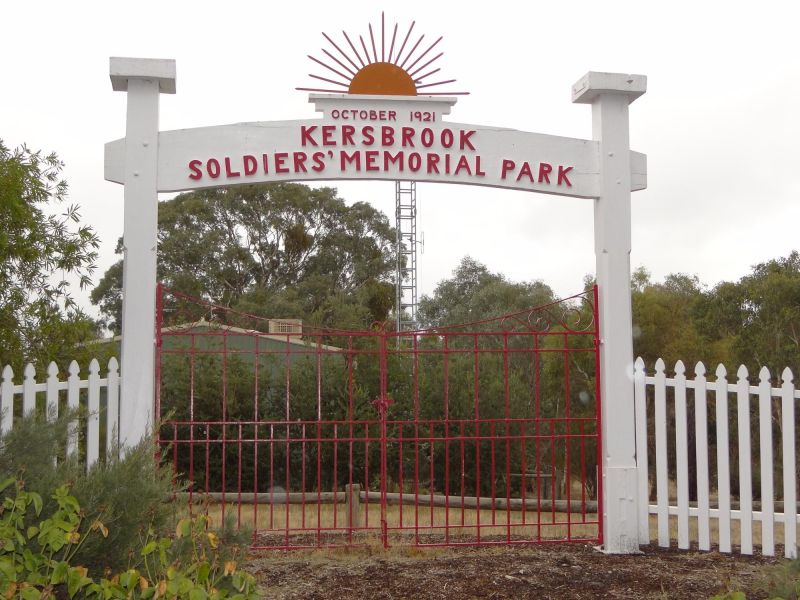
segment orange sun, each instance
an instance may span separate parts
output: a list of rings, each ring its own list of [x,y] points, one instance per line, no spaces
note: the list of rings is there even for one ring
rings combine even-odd
[[[312,78],[337,86],[339,89],[304,88],[300,87],[295,89],[303,91],[374,95],[416,96],[420,94],[429,95],[464,95],[468,92],[420,91],[455,82],[455,79],[427,82],[427,78],[440,71],[439,67],[423,72],[442,56],[442,51],[428,59],[430,53],[443,38],[438,38],[424,50],[417,52],[424,39],[424,34],[406,51],[415,23],[411,24],[401,44],[397,41],[398,25],[395,24],[387,55],[386,50],[385,20],[382,12],[380,39],[380,60],[372,27],[369,23],[369,48],[363,36],[359,36],[361,50],[359,51],[346,32],[342,33],[352,53],[346,52],[324,32],[322,34],[339,56],[322,47],[322,51],[332,63],[308,55],[311,60],[334,74],[326,77],[309,73]]]

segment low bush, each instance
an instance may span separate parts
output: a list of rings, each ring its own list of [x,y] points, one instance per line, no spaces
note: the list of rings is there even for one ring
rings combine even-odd
[[[110,531],[102,521],[86,519],[79,503],[66,485],[59,486],[51,496],[57,508],[50,516],[39,520],[37,525],[27,525],[42,516],[44,501],[38,493],[26,490],[22,481],[12,477],[0,482],[0,492],[13,486],[13,495],[6,494],[0,509],[0,591],[5,597],[32,600],[47,598],[80,598],[97,599],[120,598],[145,599],[172,598],[191,600],[253,600],[258,598],[254,577],[239,569],[235,558],[224,558],[218,534],[208,530],[208,521],[203,517],[186,517],[177,523],[174,540],[168,537],[156,537],[151,529],[138,554],[142,561],[142,570],[131,568],[120,573],[99,578],[89,576],[88,568],[77,561],[81,548],[94,537],[109,538]],[[190,551],[188,557],[184,557],[187,547]]]
[[[175,521],[175,507],[165,501],[173,495],[173,475],[170,469],[157,469],[152,439],[147,439],[121,454],[113,449],[106,461],[98,463],[87,472],[76,457],[65,457],[65,450],[70,424],[79,416],[72,412],[51,421],[35,415],[16,420],[13,428],[0,439],[0,479],[17,476],[24,480],[26,492],[38,494],[43,500],[42,515],[49,516],[57,509],[52,490],[68,482],[71,493],[80,504],[85,519],[102,521],[108,528],[109,536],[95,536],[81,544],[74,558],[88,568],[90,575],[99,575],[108,570],[116,571],[139,564],[138,550],[150,530],[163,536]]]

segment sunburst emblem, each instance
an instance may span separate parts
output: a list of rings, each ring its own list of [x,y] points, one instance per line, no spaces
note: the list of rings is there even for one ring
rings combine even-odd
[[[310,55],[308,59],[327,70],[324,76],[309,73],[310,78],[333,85],[336,89],[300,87],[295,89],[302,91],[372,95],[386,95],[409,96],[426,95],[437,96],[465,95],[469,92],[441,91],[440,86],[454,83],[456,79],[436,80],[427,79],[441,71],[434,63],[443,56],[443,52],[436,53],[435,49],[442,40],[441,36],[429,45],[423,43],[425,35],[420,35],[415,44],[409,44],[416,22],[412,22],[401,43],[398,34],[398,23],[394,25],[391,40],[387,45],[385,17],[382,12],[380,27],[380,42],[378,46],[372,24],[369,24],[368,44],[363,36],[359,35],[360,50],[346,32],[342,31],[343,37],[349,47],[349,52],[343,43],[339,45],[323,31],[322,35],[332,47],[320,49],[327,58],[323,60]]]

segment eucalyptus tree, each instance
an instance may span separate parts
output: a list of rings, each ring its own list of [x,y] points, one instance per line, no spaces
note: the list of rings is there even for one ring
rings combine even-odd
[[[182,194],[159,205],[158,258],[158,278],[169,288],[219,305],[273,318],[299,318],[324,326],[368,327],[372,321],[388,319],[394,296],[394,233],[385,214],[363,202],[347,205],[332,188],[313,189],[300,184],[262,184],[203,190]],[[109,328],[117,332],[120,326],[122,270],[120,261],[108,270],[92,294],[92,301],[98,305]]]

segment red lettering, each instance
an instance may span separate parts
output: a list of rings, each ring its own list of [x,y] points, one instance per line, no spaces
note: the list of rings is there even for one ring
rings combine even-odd
[[[476,154],[475,159],[475,175],[478,176],[484,176],[487,174],[482,170],[481,165],[481,156]]]
[[[429,148],[433,145],[434,139],[433,131],[429,128],[424,128],[421,133],[421,142],[424,147]]]
[[[269,174],[269,155],[267,154],[262,154],[262,159],[264,171],[265,174]]]
[[[467,174],[471,175],[472,173],[469,162],[468,157],[462,155],[459,159],[458,163],[454,171],[454,175],[458,175],[459,171],[466,168]]]
[[[378,171],[379,167],[376,163],[378,155],[378,151],[376,150],[365,151],[365,171]]]
[[[396,119],[396,111],[391,110],[389,111],[388,112],[388,120],[395,121]]]
[[[501,179],[506,179],[507,173],[514,170],[515,166],[514,161],[505,158],[502,162],[501,175]]]
[[[374,141],[374,134],[373,136],[374,128],[371,126],[366,126],[362,128],[363,144],[367,146],[373,145]]]
[[[347,165],[353,163],[355,164],[355,169],[357,172],[361,170],[361,160],[360,162],[361,155],[360,151],[356,150],[350,155],[345,151],[340,151],[340,171],[347,171]]]
[[[540,163],[538,179],[538,183],[542,183],[543,179],[547,184],[550,184],[549,175],[552,171],[552,166],[547,163]]]
[[[417,172],[421,167],[422,161],[421,157],[419,153],[414,152],[409,155],[408,159],[408,163],[409,169],[413,172]]]
[[[400,151],[393,155],[388,151],[384,151],[384,171],[389,171],[391,166],[397,165],[399,162],[399,171],[403,173],[404,167],[404,152]]]
[[[309,145],[314,146],[318,146],[318,144],[312,135],[317,128],[317,126],[301,126],[301,145],[304,146]],[[266,173],[266,167],[265,170]]]
[[[274,153],[275,173],[289,173],[289,168],[285,164],[288,157],[288,153],[284,152]]]
[[[525,161],[517,176],[516,181],[520,181],[523,176],[527,176],[531,183],[535,182],[530,165],[527,161]]]
[[[415,130],[410,127],[403,127],[401,131],[402,135],[402,141],[401,143],[402,147],[410,146],[408,147],[414,147],[413,138],[415,134]]]
[[[188,166],[191,172],[188,177],[193,180],[198,180],[202,178],[202,173],[199,167],[202,165],[202,161],[196,159],[190,161]]]
[[[238,171],[232,171],[231,162],[230,157],[225,157],[224,161],[226,174],[226,177],[230,178],[233,177],[238,177],[242,174]]]
[[[454,135],[451,129],[444,129],[441,133],[441,143],[444,148],[451,148],[453,144],[454,140]]]
[[[355,145],[352,137],[355,132],[355,127],[351,125],[342,125],[342,146]]]
[[[389,126],[384,126],[381,128],[382,136],[382,146],[390,146],[394,145],[394,128]]]
[[[305,164],[307,157],[306,153],[302,152],[293,152],[293,165],[295,173],[301,172],[306,173],[307,171]]]
[[[325,166],[324,161],[324,153],[320,152],[315,152],[312,157],[313,158],[314,166],[311,167],[314,172],[319,172],[323,171]]]
[[[427,173],[429,174],[434,173],[439,174],[438,164],[440,159],[439,154],[427,153]]]
[[[244,155],[243,160],[244,172],[246,176],[250,176],[255,174],[258,166],[258,162],[255,156],[249,155]]]
[[[325,146],[332,146],[336,145],[333,135],[337,127],[333,125],[326,125],[322,127],[322,144]]]
[[[559,165],[558,174],[558,181],[557,185],[562,185],[562,181],[565,182],[568,187],[572,187],[571,181],[567,178],[567,174],[574,168],[572,166],[564,168],[563,166]]]
[[[474,151],[475,149],[474,145],[470,142],[470,137],[477,132],[473,130],[468,131],[460,130],[460,148],[462,151],[467,147]]]
[[[212,158],[207,161],[206,165],[206,169],[208,173],[211,178],[218,178],[220,174],[220,162],[216,159]]]

